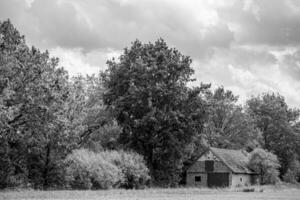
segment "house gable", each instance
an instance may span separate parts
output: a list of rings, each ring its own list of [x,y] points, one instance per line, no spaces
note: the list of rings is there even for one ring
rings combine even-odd
[[[202,154],[199,158],[195,163],[188,168],[187,172],[196,173],[204,173],[213,172],[220,173],[227,172],[231,172],[231,169],[221,160],[210,150],[209,150]],[[212,164],[213,166],[211,171],[211,167],[209,167],[207,166]],[[208,163],[209,162],[211,163]]]
[[[213,151],[209,150],[205,152],[197,161],[208,161],[206,160],[215,161],[221,161],[211,152]]]

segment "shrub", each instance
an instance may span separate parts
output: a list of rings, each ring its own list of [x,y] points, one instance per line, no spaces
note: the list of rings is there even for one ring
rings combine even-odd
[[[258,148],[254,150],[253,150],[250,155],[250,159],[248,165],[249,168],[260,174],[261,178],[261,183],[264,184],[274,184],[280,181],[279,176],[279,172],[278,168],[280,168],[280,165],[276,155],[263,149]]]
[[[76,189],[105,189],[113,187],[136,188],[140,188],[144,186],[150,178],[148,174],[148,169],[145,164],[144,160],[141,155],[133,152],[117,151],[105,151],[97,153],[84,149],[80,149],[72,152],[66,159],[66,180],[69,187]]]
[[[80,189],[106,189],[115,186],[123,180],[123,176],[120,169],[111,163],[104,159],[101,155],[84,149],[79,149],[81,150],[76,150],[71,154],[67,157],[66,162],[67,166],[66,171],[66,180],[71,188]]]
[[[135,188],[137,189],[145,186],[150,179],[149,172],[148,168],[146,167],[145,162],[142,156],[134,152],[116,151],[106,151],[101,153],[104,157],[119,168],[121,169],[124,178],[120,186],[126,188]]]

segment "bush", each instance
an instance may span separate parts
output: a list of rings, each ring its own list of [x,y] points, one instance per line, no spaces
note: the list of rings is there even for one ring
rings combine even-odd
[[[76,150],[66,158],[66,162],[67,166],[66,171],[66,180],[68,184],[71,188],[78,189],[105,189],[113,187],[122,182],[123,176],[120,169],[111,163],[104,159],[101,155],[84,149],[79,149],[81,150]]]
[[[140,188],[144,186],[150,178],[148,174],[148,170],[143,159],[139,154],[131,152],[119,151],[107,151],[96,153],[90,151],[85,149],[80,149],[72,152],[66,159],[66,180],[70,188],[79,189],[105,189],[113,187],[136,188]]]
[[[116,151],[106,151],[101,153],[104,157],[119,168],[122,172],[124,178],[120,186],[121,187],[129,189],[130,188],[135,188],[137,189],[145,186],[150,179],[149,172],[148,168],[146,167],[145,162],[142,156],[134,152]]]
[[[263,149],[258,148],[254,150],[253,150],[250,155],[250,159],[248,165],[249,168],[253,170],[261,176],[261,184],[274,184],[280,181],[279,176],[279,171],[280,165],[276,155]]]

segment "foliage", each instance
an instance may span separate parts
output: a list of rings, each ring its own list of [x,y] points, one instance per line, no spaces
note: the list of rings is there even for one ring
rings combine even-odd
[[[84,149],[79,149],[81,150],[76,150],[66,158],[66,180],[68,184],[71,188],[78,189],[105,189],[115,187],[137,188],[143,187],[149,179],[148,170],[146,166],[142,157],[136,153],[131,152],[117,151],[105,151],[97,153]]]
[[[260,132],[256,127],[254,121],[247,113],[243,112],[243,108],[237,104],[238,97],[233,95],[232,91],[226,90],[222,87],[218,87],[214,92],[208,92],[206,96],[208,103],[208,110],[209,114],[205,126],[203,133],[203,137],[207,144],[214,147],[233,149],[237,149],[246,148],[253,149],[256,147],[260,146]]]
[[[122,182],[123,176],[120,169],[116,166],[110,162],[105,159],[101,154],[97,154],[93,152],[83,149],[79,149],[81,150],[76,150],[71,153],[66,159],[66,163],[67,167],[66,172],[66,180],[70,187],[76,189],[105,189],[110,188],[117,185],[118,183]]]
[[[283,177],[283,181],[290,183],[297,183],[300,178],[300,162],[298,160],[294,159],[290,164],[290,165],[286,173],[285,173]]]
[[[119,141],[119,138],[122,130],[120,126],[114,121],[112,122],[104,125],[98,129],[93,131],[85,142],[83,146],[96,152],[106,150],[115,150],[122,149],[122,146]]]
[[[96,135],[94,138],[95,139],[99,138],[98,134],[102,134],[103,130],[105,132],[107,127],[109,129],[109,126],[116,127],[116,125],[114,124],[109,112],[107,112],[103,104],[103,98],[102,98],[104,90],[102,86],[102,81],[100,76],[90,75],[85,76],[80,75],[72,78],[70,83],[70,97],[68,107],[68,111],[69,120],[72,125],[72,131],[76,132],[80,135],[80,139],[79,143],[82,147],[87,143],[91,143],[90,138]],[[99,142],[99,140],[96,140],[95,143]],[[103,128],[104,124],[107,126]]]
[[[300,144],[297,144],[297,133],[295,127],[296,122],[299,117],[299,110],[295,109],[288,108],[284,98],[278,94],[270,94],[266,93],[261,95],[262,96],[253,97],[247,101],[247,112],[252,116],[255,121],[256,125],[262,133],[263,148],[276,154],[281,164],[281,168],[280,169],[281,175],[285,174],[290,164],[293,160],[296,154],[297,146]]]
[[[278,169],[280,165],[278,161],[277,156],[272,153],[259,148],[257,148],[252,151],[250,155],[250,159],[248,165],[249,168],[253,170],[261,176],[261,183],[264,184],[274,184],[279,181],[279,173]]]
[[[108,160],[115,165],[121,170],[124,177],[123,181],[121,183],[120,187],[127,188],[135,188],[137,189],[145,186],[150,179],[149,175],[149,171],[142,156],[136,153],[132,152],[127,152],[120,150],[122,151],[108,151],[100,152],[100,154],[104,159]]]
[[[191,60],[188,56],[184,56],[176,49],[169,48],[161,38],[153,44],[143,44],[139,41],[135,41],[130,48],[125,49],[118,62],[114,59],[107,62],[108,68],[103,75],[104,86],[107,90],[104,96],[104,102],[112,111],[118,123],[123,129],[121,135],[121,141],[129,148],[133,149],[144,156],[151,173],[155,181],[168,185],[172,185],[177,184],[181,170],[183,161],[185,158],[187,147],[190,143],[195,135],[200,133],[205,115],[203,105],[204,103],[200,95],[208,86],[192,88],[187,87],[187,83],[191,81],[191,77],[193,70],[190,66]]]
[[[1,37],[0,50],[0,123],[0,150],[1,164],[6,166],[0,169],[0,173],[5,175],[1,177],[1,187],[7,187],[10,181],[14,176],[20,178],[24,181],[14,181],[31,183],[35,187],[48,187],[51,183],[48,181],[60,181],[52,179],[60,177],[59,173],[59,169],[60,162],[67,153],[73,144],[70,139],[70,133],[65,122],[64,110],[68,96],[68,88],[67,73],[62,69],[57,67],[58,59],[54,58],[50,58],[47,51],[42,53],[34,47],[30,48],[26,46],[24,37],[19,34],[9,21],[0,23],[0,33]]]

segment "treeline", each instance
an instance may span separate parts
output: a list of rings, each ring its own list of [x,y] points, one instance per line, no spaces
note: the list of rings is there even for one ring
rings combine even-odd
[[[184,178],[184,170],[209,146],[234,149],[244,149],[250,152],[257,148],[262,148],[276,155],[279,161],[280,178],[290,182],[299,181],[300,173],[300,133],[299,110],[289,108],[281,94],[267,93],[249,98],[245,105],[238,105],[238,96],[222,87],[212,90],[209,83],[193,87],[186,86],[191,82],[194,71],[190,66],[192,61],[190,57],[182,55],[178,50],[169,47],[162,38],[153,43],[144,44],[139,41],[134,41],[129,48],[125,48],[118,60],[112,59],[107,62],[108,69],[97,75],[70,77],[64,69],[58,67],[59,60],[49,56],[48,52],[42,52],[36,48],[27,46],[24,38],[13,26],[9,20],[0,23],[0,187],[65,188],[108,188],[113,187],[138,188],[146,185],[177,186]]]

